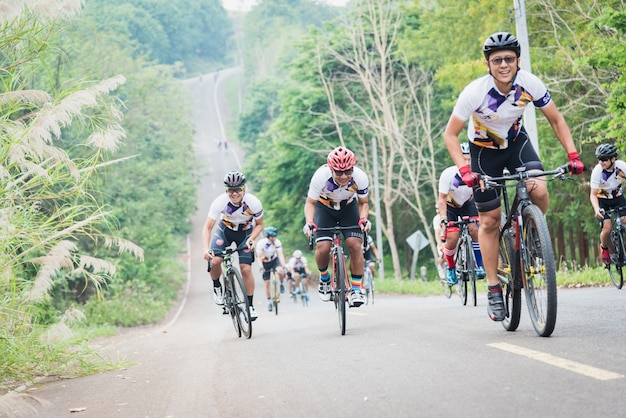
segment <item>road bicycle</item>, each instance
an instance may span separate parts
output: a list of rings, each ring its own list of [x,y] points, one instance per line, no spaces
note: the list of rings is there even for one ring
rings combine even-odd
[[[348,291],[351,291],[351,282],[346,269],[346,256],[342,247],[341,236],[342,231],[350,230],[354,230],[354,227],[344,227],[337,225],[335,227],[325,228],[317,228],[318,232],[333,232],[331,251],[330,249],[332,270],[331,279],[331,291],[330,298],[333,302],[338,315],[340,331],[341,335],[345,335],[346,329],[346,308],[348,304]],[[312,232],[309,238],[309,248],[313,249],[314,235]]]
[[[526,186],[526,180],[546,176],[553,176],[549,179],[539,179],[535,181],[549,181],[557,179],[568,179],[564,175],[570,171],[569,164],[550,171],[526,171],[523,167],[516,170],[516,173],[495,177],[481,176],[486,189],[500,189],[504,210],[500,231],[500,246],[498,264],[498,277],[502,284],[506,311],[506,316],[502,323],[504,328],[509,331],[515,331],[519,325],[521,312],[521,289],[524,289],[526,302],[533,327],[538,335],[544,337],[550,336],[555,328],[557,313],[557,297],[556,268],[549,230],[543,213],[530,199],[530,194]],[[515,182],[515,196],[510,206],[506,182]]]
[[[372,304],[374,304],[374,299],[375,287],[374,278],[370,268],[371,265],[375,263],[374,261],[370,260],[365,260],[364,265],[364,272],[363,279],[365,291],[366,299],[366,304],[369,304],[370,299]]]
[[[300,274],[299,280],[298,293],[300,297],[302,303],[304,307],[308,306],[309,297],[308,293],[308,289],[305,280],[309,277],[305,274]]]
[[[459,238],[457,244],[457,249],[455,258],[455,262],[458,281],[456,287],[461,299],[463,305],[466,305],[468,300],[468,284],[472,297],[474,306],[477,306],[476,283],[476,261],[472,241],[469,230],[469,225],[473,223],[477,225],[477,220],[467,216],[458,217],[456,221],[450,221],[446,228],[454,227],[458,227],[459,231]]]
[[[270,298],[275,315],[278,315],[278,308],[280,301],[280,282],[277,275],[276,271],[273,267],[270,271],[270,279],[269,277],[270,285]]]
[[[624,225],[619,214],[622,211],[626,208],[622,207],[609,209],[608,213],[612,222],[612,228],[610,233],[610,237],[612,248],[610,256],[611,260],[610,264],[605,266],[609,273],[612,281],[618,290],[623,287],[623,267],[626,266],[626,225]]]
[[[224,303],[223,308],[225,313],[230,315],[238,338],[243,335],[249,340],[252,335],[252,327],[249,302],[241,274],[237,266],[233,265],[232,255],[247,245],[245,241],[238,247],[233,245],[224,249],[223,255],[224,269],[220,278],[223,286],[223,297]],[[208,268],[209,272],[211,268],[211,261],[209,259]]]

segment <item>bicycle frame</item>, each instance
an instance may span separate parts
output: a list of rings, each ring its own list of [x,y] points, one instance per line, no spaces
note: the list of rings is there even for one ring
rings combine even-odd
[[[528,308],[535,331],[541,336],[549,336],[553,332],[556,321],[557,300],[556,277],[556,269],[549,231],[543,213],[531,201],[526,181],[537,177],[553,176],[550,180],[561,178],[569,171],[569,164],[550,171],[535,170],[527,172],[521,167],[516,173],[499,177],[482,177],[486,189],[497,188],[501,190],[501,195],[504,205],[504,217],[500,231],[500,259],[506,259],[499,263],[498,277],[505,287],[506,318],[503,322],[504,328],[513,332],[519,324],[521,305],[521,288],[525,291]],[[515,197],[510,205],[506,181],[516,181]],[[508,271],[500,271],[500,264],[507,267]]]
[[[472,294],[474,306],[477,306],[476,285],[476,262],[473,249],[472,240],[469,230],[469,226],[471,223],[478,225],[478,221],[468,216],[457,217],[457,220],[449,222],[446,228],[458,227],[459,231],[459,236],[456,249],[456,268],[458,275],[457,290],[461,298],[463,305],[467,305],[467,286],[469,281]]]
[[[613,247],[611,253],[611,264],[605,266],[609,273],[613,283],[617,289],[621,289],[623,286],[623,267],[626,266],[626,226],[622,221],[620,213],[625,207],[611,208],[607,213],[611,219],[612,225],[610,235],[611,243]],[[614,271],[610,267],[614,267]]]
[[[318,228],[317,231],[323,232],[325,231],[333,233],[330,253],[332,266],[331,289],[331,301],[333,301],[338,314],[341,334],[345,336],[346,326],[346,308],[348,301],[348,289],[351,289],[351,282],[346,270],[346,258],[342,244],[341,237],[342,231],[355,229],[352,227],[344,227],[337,225],[335,227],[327,228]],[[309,247],[313,248],[313,234],[309,239]]]

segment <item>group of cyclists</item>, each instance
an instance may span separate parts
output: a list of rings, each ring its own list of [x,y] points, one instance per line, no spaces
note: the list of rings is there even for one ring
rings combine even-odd
[[[531,103],[543,113],[567,154],[571,174],[581,174],[584,169],[567,123],[552,99],[546,86],[538,77],[520,68],[520,44],[515,36],[506,32],[498,32],[489,36],[482,45],[487,74],[469,83],[460,93],[444,132],[444,142],[454,164],[441,174],[437,207],[447,278],[451,284],[457,281],[453,259],[459,232],[447,225],[461,216],[469,216],[479,221],[471,229],[477,263],[477,276],[486,279],[488,287],[488,317],[494,321],[504,321],[506,313],[501,284],[497,276],[501,214],[500,192],[496,189],[485,190],[482,176],[499,177],[507,169],[511,172],[518,170],[543,170],[543,165],[522,123],[522,114]],[[368,197],[369,189],[369,176],[356,165],[356,155],[344,146],[338,146],[328,154],[326,163],[317,169],[311,178],[304,209],[304,234],[315,239],[315,260],[319,274],[318,292],[323,301],[330,301],[330,275],[329,268],[332,233],[328,231],[337,225],[347,228],[343,233],[348,252],[351,287],[349,291],[349,306],[358,308],[366,301],[361,288],[364,270],[363,237],[370,230]],[[219,304],[221,293],[219,280],[221,253],[226,242],[246,243],[240,251],[240,263],[251,307],[254,287],[250,265],[254,258],[255,239],[263,232],[263,207],[254,195],[245,192],[245,177],[240,172],[230,172],[225,178],[226,194],[217,198],[211,207],[203,232],[204,258],[212,259],[215,301]],[[603,223],[601,236],[603,262],[610,263],[608,253],[610,222],[606,222],[606,209],[626,205],[620,183],[626,176],[626,163],[617,159],[617,147],[605,143],[595,150],[598,164],[592,172],[590,199],[596,215]],[[267,228],[265,238],[259,242],[257,251],[265,269],[280,265],[287,266],[275,228]],[[531,199],[545,214],[550,204],[546,181],[539,178],[526,181]],[[459,140],[459,136],[467,123],[468,142]],[[300,251],[295,251],[292,258],[302,260]],[[305,265],[299,274],[310,275]],[[211,230],[217,225],[216,230],[211,239]],[[252,318],[257,319],[252,307]],[[269,291],[266,283],[266,297]]]

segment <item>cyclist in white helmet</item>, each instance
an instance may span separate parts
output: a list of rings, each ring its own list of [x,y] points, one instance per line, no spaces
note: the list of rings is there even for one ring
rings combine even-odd
[[[473,190],[464,183],[456,165],[452,165],[443,171],[439,179],[439,193],[437,210],[440,217],[441,231],[441,240],[443,244],[443,252],[447,264],[446,277],[450,284],[457,284],[455,257],[459,235],[459,229],[455,226],[447,226],[450,221],[455,222],[458,217],[469,216],[474,219],[478,220],[478,214],[473,197]],[[477,266],[476,275],[478,279],[483,279],[485,275],[478,237],[478,226],[472,222],[469,226]],[[469,143],[465,142],[461,144],[462,153],[468,165],[470,158]]]

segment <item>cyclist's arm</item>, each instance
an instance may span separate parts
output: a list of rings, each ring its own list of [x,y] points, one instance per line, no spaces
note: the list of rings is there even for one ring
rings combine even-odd
[[[548,105],[540,108],[540,109],[550,124],[559,141],[567,153],[576,152],[576,148],[569,128],[563,116],[557,108],[552,100]]]
[[[437,209],[440,216],[440,219],[447,219],[447,194],[441,193],[440,191],[437,205]]]
[[[208,253],[210,249],[211,237],[212,230],[216,222],[216,219],[207,216],[203,229],[202,234],[203,250],[204,258],[208,260]]]
[[[444,133],[444,141],[452,160],[457,167],[462,167],[466,165],[460,145],[459,136],[465,125],[465,121],[458,118],[457,116],[451,115]]]
[[[359,212],[359,217],[362,219],[367,219],[369,215],[369,206],[368,197],[367,195],[365,196],[359,196],[358,198]]]
[[[254,243],[256,239],[262,232],[263,230],[263,216],[260,217],[255,219],[255,224],[249,237],[248,240],[249,242],[250,240]],[[254,248],[254,244],[253,244],[252,248]]]
[[[599,193],[599,189],[597,188],[591,188],[590,191],[590,199],[594,212],[594,216],[595,216],[600,219],[602,218],[600,211],[599,203],[599,199],[597,195]]]
[[[316,206],[317,201],[311,197],[307,197],[307,198],[304,209],[305,222],[306,224],[313,223],[315,214]]]

